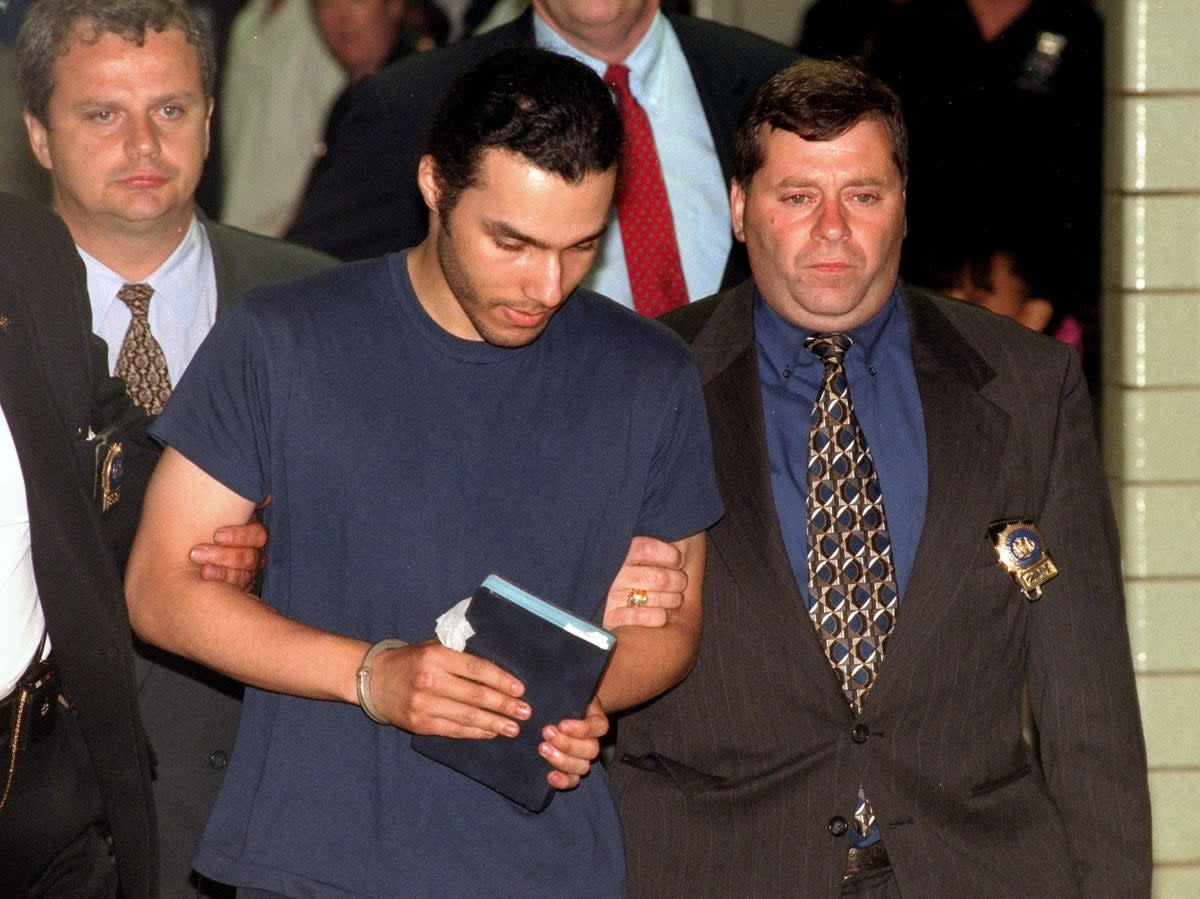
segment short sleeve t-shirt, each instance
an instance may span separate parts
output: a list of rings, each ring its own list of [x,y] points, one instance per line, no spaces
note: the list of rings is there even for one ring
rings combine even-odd
[[[371,642],[393,636],[415,642],[432,637],[436,618],[493,572],[595,621],[634,533],[674,541],[703,530],[721,515],[699,382],[686,347],[664,328],[594,294],[580,290],[565,303],[536,342],[516,350],[454,338],[429,319],[413,292],[403,253],[338,269],[290,286],[259,291],[218,321],[153,428],[156,435],[239,495],[255,501],[273,497],[266,514],[271,539],[262,599],[291,619]],[[196,860],[197,870],[219,881],[295,895],[517,895],[611,896],[623,893],[623,852],[608,785],[598,765],[575,791],[560,794],[538,815],[412,750],[408,732],[372,724],[357,707],[248,689],[232,762]]]

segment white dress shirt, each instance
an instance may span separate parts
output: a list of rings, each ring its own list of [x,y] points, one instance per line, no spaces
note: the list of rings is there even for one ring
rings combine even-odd
[[[13,689],[33,658],[44,630],[44,616],[37,591],[31,555],[30,524],[24,482],[14,442],[6,418],[0,408],[0,697],[7,696]]]
[[[648,115],[663,172],[689,297],[697,300],[719,290],[732,243],[728,191],[703,107],[680,43],[664,14],[659,11],[643,39],[623,62],[630,70],[630,91]],[[633,303],[619,226],[615,210],[597,260],[583,284],[630,307]],[[535,39],[538,46],[578,59],[603,77],[608,64],[571,46],[535,13],[533,17]]]

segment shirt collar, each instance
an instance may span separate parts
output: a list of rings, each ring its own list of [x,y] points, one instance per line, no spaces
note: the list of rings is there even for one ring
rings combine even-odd
[[[156,296],[167,297],[180,294],[190,296],[190,290],[185,286],[201,283],[195,279],[196,270],[202,266],[205,236],[197,217],[193,215],[181,242],[156,270],[139,281],[151,285],[155,290]],[[85,264],[89,294],[92,299],[93,317],[97,322],[103,319],[110,305],[117,301],[116,296],[121,287],[130,282],[83,249],[77,246],[78,251]],[[172,285],[181,280],[185,288],[181,291],[172,290]]]
[[[656,99],[666,87],[663,80],[667,75],[666,54],[671,33],[669,24],[661,10],[656,13],[646,34],[629,55],[622,61],[630,70],[630,90],[643,105]],[[587,54],[570,44],[556,32],[535,11],[533,18],[535,41],[539,47],[571,57],[583,63],[603,77],[608,66],[606,62]]]
[[[753,316],[755,339],[759,354],[777,372],[781,373],[798,365],[820,364],[815,357],[804,345],[805,339],[815,333],[789,322],[772,309],[755,287]],[[866,322],[847,332],[854,342],[851,352],[862,352],[869,366],[894,334],[899,338],[907,337],[907,329],[894,328],[894,320],[904,315],[899,287],[896,286],[882,309]]]

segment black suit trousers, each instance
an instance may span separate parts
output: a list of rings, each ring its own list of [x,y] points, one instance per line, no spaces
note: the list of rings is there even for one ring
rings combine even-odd
[[[70,710],[58,704],[56,711],[58,718],[53,731],[35,743],[17,751],[10,795],[0,814],[0,895],[27,897],[69,897],[73,899],[94,899],[117,896],[117,875],[110,848],[99,786],[82,736]],[[4,778],[12,758],[9,745],[3,747]]]

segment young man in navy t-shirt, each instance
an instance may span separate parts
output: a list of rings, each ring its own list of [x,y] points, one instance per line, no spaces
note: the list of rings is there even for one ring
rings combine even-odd
[[[608,217],[621,142],[620,122],[609,91],[594,74],[573,61],[534,49],[515,49],[487,60],[457,83],[441,107],[418,181],[431,213],[430,236],[413,250],[350,266],[288,286],[260,291],[218,323],[155,426],[167,449],[149,492],[127,584],[132,620],[141,637],[241,679],[249,686],[234,758],[196,860],[197,871],[253,895],[523,895],[614,896],[625,889],[620,831],[604,773],[592,767],[610,713],[644,702],[682,680],[698,650],[704,529],[720,515],[699,381],[686,348],[664,328],[577,286],[591,263]],[[618,644],[585,717],[544,728],[539,749],[557,798],[537,815],[410,749],[411,734],[509,740],[531,714],[520,681],[480,658],[446,649],[432,636],[436,618],[492,572],[596,621],[634,533],[674,542],[690,580],[683,600],[664,627],[618,627]],[[272,539],[261,602],[170,564],[181,546],[268,498]],[[409,643],[379,651],[364,665],[366,651],[386,638]],[[355,677],[361,665],[372,669],[366,688]]]

